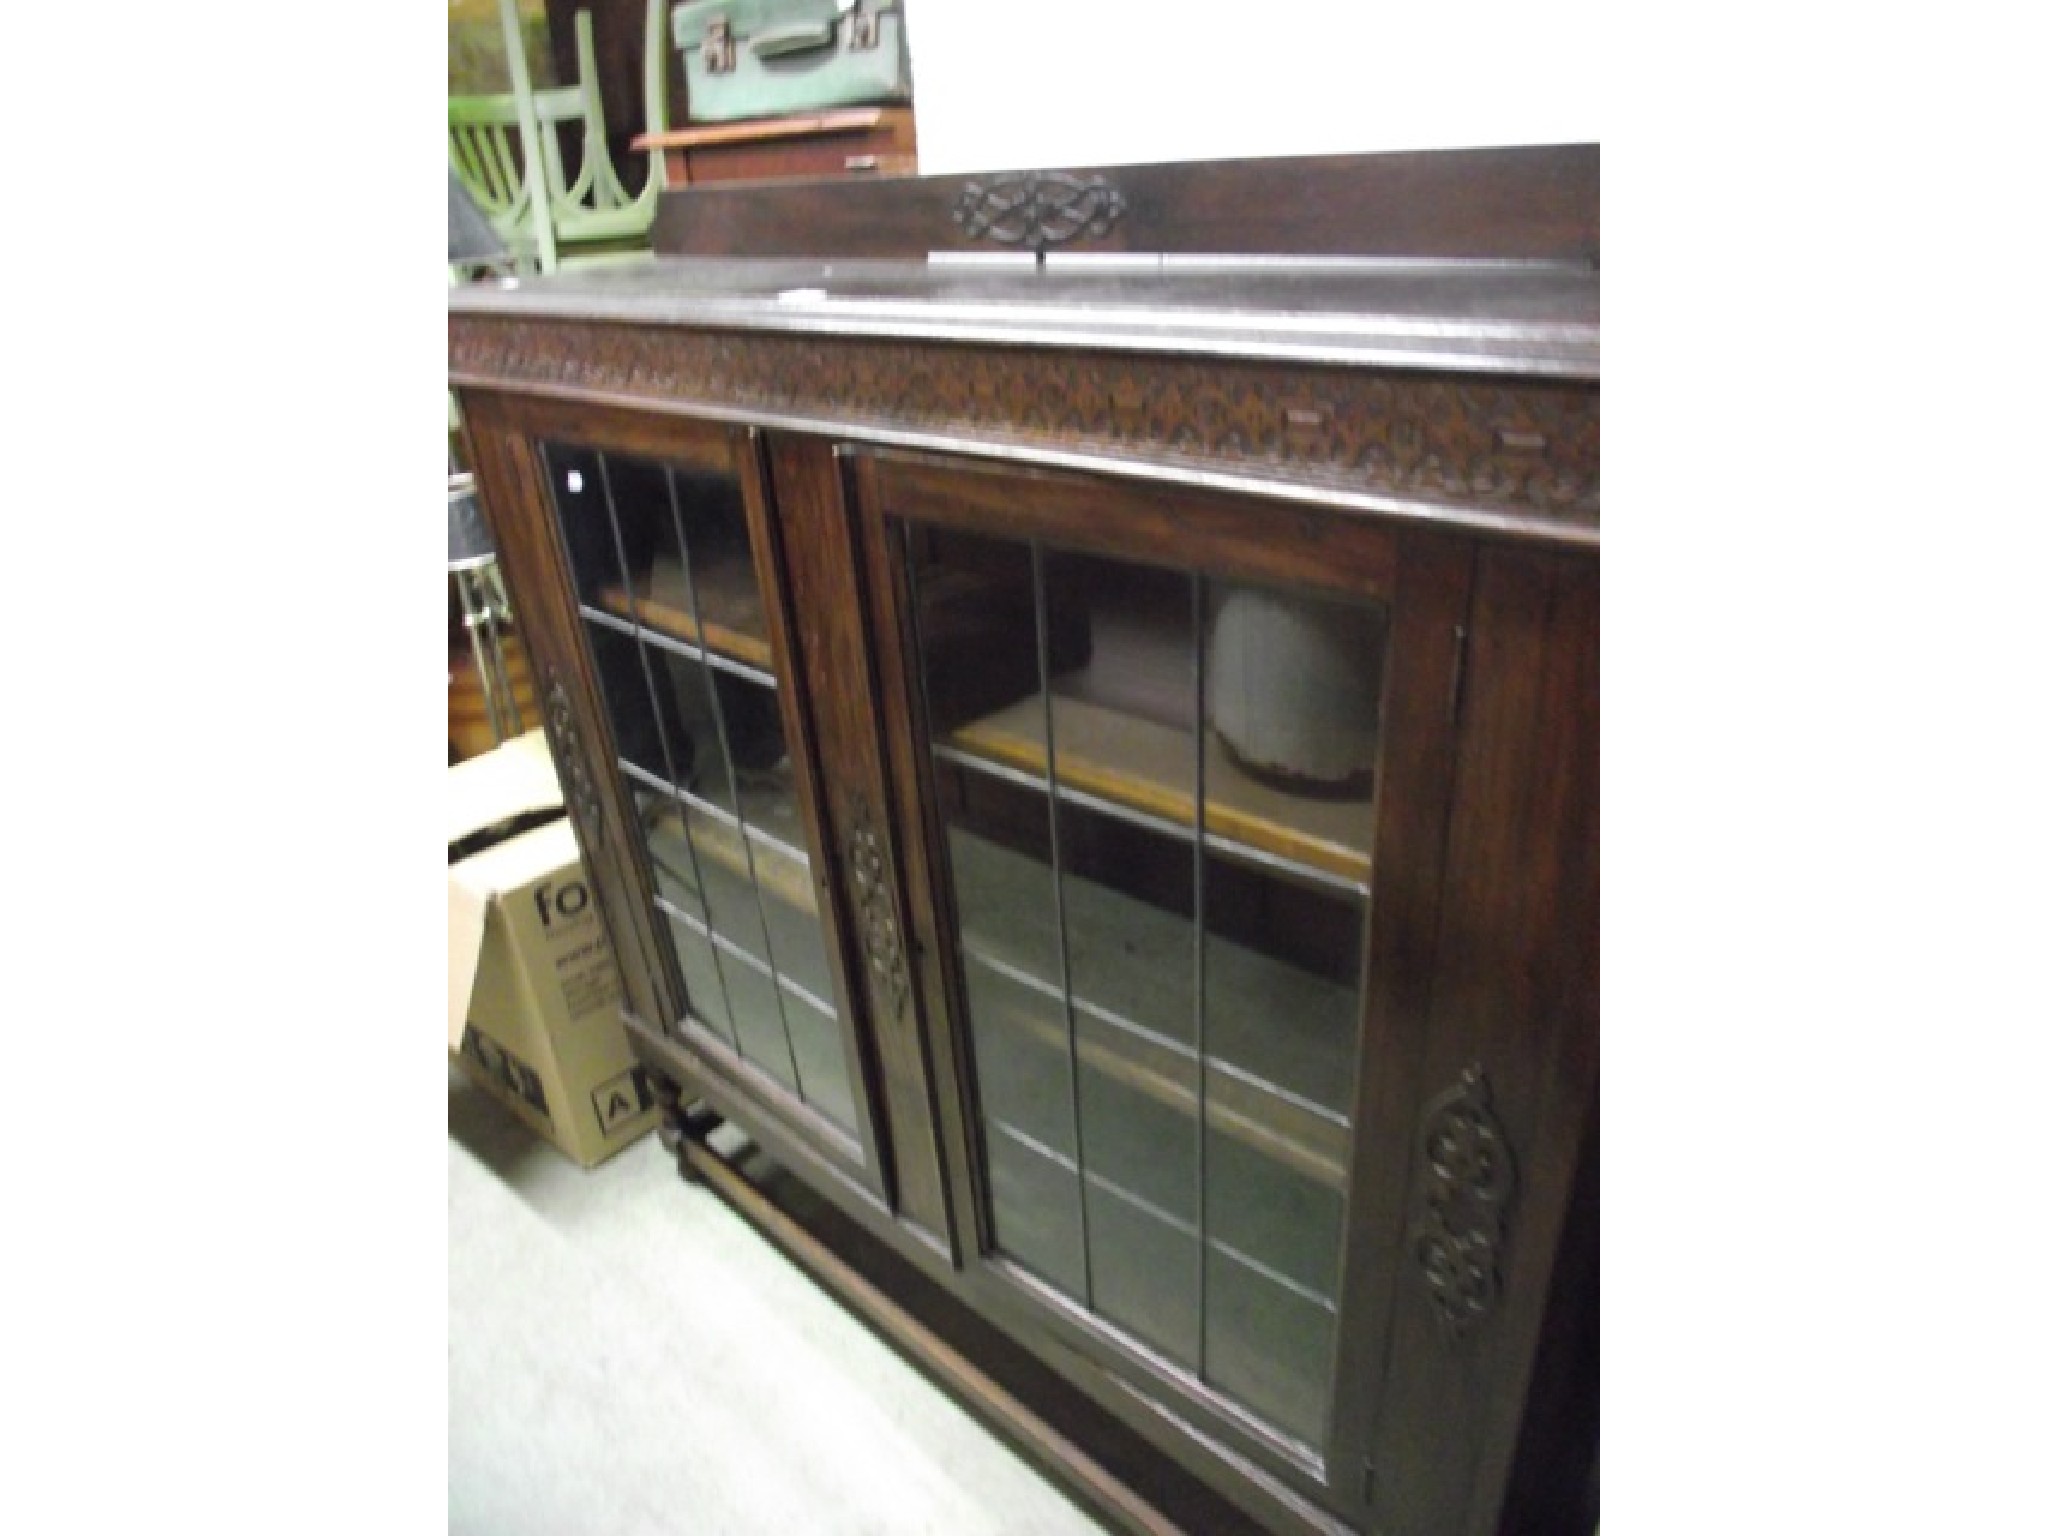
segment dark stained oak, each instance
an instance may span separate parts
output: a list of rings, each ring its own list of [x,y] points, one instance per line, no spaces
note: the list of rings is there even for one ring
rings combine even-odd
[[[450,294],[450,377],[593,888],[622,969],[627,1037],[655,1077],[670,1149],[843,1299],[1117,1528],[1329,1536],[1586,1536],[1598,1522],[1599,149],[1546,147],[1078,170],[1064,186],[1097,223],[1061,251],[1367,260],[978,275],[922,258],[993,248],[970,232],[993,176],[683,188],[663,197],[656,263]],[[1210,931],[1310,977],[1311,1048],[1232,997],[1242,1034],[1189,1077],[1190,1046],[1148,1023],[1107,1035],[1018,957],[1049,918],[1016,904],[961,910],[995,837],[1021,877],[1075,794],[1088,802],[1078,952],[1113,934],[1133,1019],[1156,983],[1150,937],[1187,918],[1164,847],[1192,847],[1194,768],[1171,757],[1174,688],[1196,697],[1199,668],[1125,699],[1063,692],[1107,647],[1181,656],[1203,617],[1145,618],[1147,596],[1193,576],[1372,606],[1385,622],[1369,814],[1288,808],[1303,786],[1203,778],[1206,832],[1232,846],[1202,874]],[[625,619],[772,673],[807,859],[774,862],[775,889],[821,922],[857,1129],[836,1126],[680,1012],[684,996],[601,696],[590,626]],[[1262,1155],[1285,1177],[1259,1214],[1336,1246],[1329,1273],[1274,1279],[1262,1307],[1308,1296],[1329,1320],[1325,1398],[1252,1309],[1203,1345],[1208,1371],[1031,1268],[996,1219],[1058,1227],[1056,1149],[998,1166],[981,1070],[1030,1075],[1072,1048],[1076,1116],[1083,1070],[1162,1146],[1211,1115],[1207,1159]],[[738,481],[751,543],[751,581],[695,618],[665,606],[653,567],[584,618],[543,473],[543,443],[671,461]],[[967,940],[1060,1011],[1017,1010],[1009,1057],[970,1018]],[[1049,617],[1041,656],[1031,584],[1053,569],[1120,573],[1090,639]],[[1195,1242],[1151,1206],[1154,1271]],[[745,1130],[755,1151],[722,1157],[705,1140],[715,1115]],[[1061,793],[1048,797],[1039,707],[1062,745]],[[925,675],[919,625],[947,635],[949,666]],[[684,133],[686,153],[753,136]],[[1145,1272],[1147,1304],[1179,1293]],[[1086,892],[1114,876],[1119,907]],[[1241,1353],[1221,1378],[1211,1348]]]
[[[618,787],[609,730],[584,653],[565,556],[554,533],[551,504],[537,446],[528,438],[513,434],[499,414],[497,400],[479,397],[465,403],[464,426],[481,506],[490,522],[499,561],[538,678],[540,710],[564,785],[565,798],[595,896],[619,961],[626,1005],[648,1017],[671,1017],[678,991],[652,932],[652,917],[640,895],[645,872],[634,863],[636,849],[623,830],[632,825],[631,800]],[[592,792],[577,794],[578,765]]]
[[[849,978],[850,995],[864,994],[894,1151],[897,1191],[903,1212],[927,1231],[943,1237],[952,1230],[939,1166],[929,1070],[924,1057],[921,1007],[910,974],[912,964],[896,869],[898,842],[873,725],[878,713],[856,554],[840,494],[838,462],[828,441],[790,436],[777,442],[770,463],[782,525],[781,552],[789,571],[792,624],[815,716],[821,783],[832,828],[828,854],[861,962],[858,975]]]
[[[875,482],[885,514],[1069,546],[1080,546],[1136,560],[1167,560],[1200,565],[1210,551],[1229,547],[1236,576],[1339,593],[1385,597],[1391,588],[1397,542],[1384,528],[1336,518],[1314,506],[1284,506],[1172,487],[1114,483],[1056,472],[983,467],[958,460],[939,461],[907,454],[877,453]]]
[[[1066,248],[1091,251],[1591,261],[1598,250],[1599,151],[1595,145],[1469,150],[1452,157],[1429,152],[1331,157],[1283,157],[1207,163],[1065,169],[1076,179],[1100,178],[1118,188],[1128,209],[1109,231]],[[970,185],[992,183],[1001,173],[892,178],[856,186],[819,180],[737,192],[714,187],[664,193],[655,224],[655,249],[669,255],[759,257],[815,255],[917,259],[928,253],[1002,249],[969,236],[952,211]]]
[[[1516,1167],[1516,1192],[1506,1214],[1496,1306],[1462,1336],[1449,1339],[1410,1243],[1400,1284],[1376,1442],[1387,1467],[1374,1505],[1400,1525],[1492,1531],[1499,1523],[1555,1267],[1584,1265],[1587,1255],[1560,1252],[1597,1093],[1598,572],[1592,561],[1488,549],[1479,553],[1462,694],[1456,786],[1445,855],[1446,879],[1422,1076],[1427,1094],[1450,1087],[1470,1065],[1484,1069],[1497,1122]],[[1422,1224],[1420,1177],[1410,1190],[1409,1232]]]

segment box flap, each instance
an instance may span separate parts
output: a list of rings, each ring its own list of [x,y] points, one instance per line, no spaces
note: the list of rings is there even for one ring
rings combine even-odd
[[[519,891],[578,862],[579,853],[571,825],[560,819],[483,849],[449,868],[449,1017],[450,1049],[459,1051],[474,987],[475,976],[492,905],[505,895]]]
[[[528,878],[522,871],[546,872],[545,859],[575,858],[573,834],[565,821],[540,829],[558,835],[537,848],[528,843],[532,834],[514,837],[464,857],[449,867],[449,1049],[459,1051],[493,898]],[[448,841],[452,845],[481,831],[513,822],[519,817],[562,808],[562,795],[544,732],[536,728],[481,755],[447,769]]]
[[[537,727],[485,753],[447,769],[449,826],[448,841],[453,843],[479,830],[529,812],[560,808],[564,802],[544,732]]]
[[[488,917],[490,894],[465,877],[463,865],[449,871],[448,957],[449,969],[448,1002],[449,1050],[460,1052]]]

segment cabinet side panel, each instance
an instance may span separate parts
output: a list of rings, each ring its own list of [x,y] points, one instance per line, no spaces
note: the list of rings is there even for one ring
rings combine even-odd
[[[780,523],[791,615],[821,773],[825,855],[860,962],[855,994],[864,996],[885,1107],[886,1132],[900,1212],[950,1248],[951,1238],[928,1061],[923,1046],[922,1009],[902,896],[900,849],[876,734],[882,711],[867,646],[867,627],[856,552],[837,459],[829,442],[808,437],[778,436],[771,441],[770,470]]]
[[[1351,1113],[1356,1141],[1346,1210],[1344,1302],[1347,1325],[1339,1341],[1330,1462],[1332,1487],[1349,1508],[1365,1502],[1365,1470],[1377,1457],[1368,1435],[1381,1397],[1390,1322],[1401,1281],[1398,1247],[1387,1240],[1401,1229],[1409,1180],[1410,1125],[1425,1073],[1452,778],[1457,746],[1454,712],[1461,629],[1468,619],[1474,553],[1467,539],[1408,534],[1401,541],[1388,660],[1379,793],[1383,809],[1375,839],[1373,913],[1359,1073]]]
[[[546,479],[532,441],[510,429],[500,402],[494,396],[469,394],[461,402],[481,503],[491,527],[516,626],[535,664],[540,706],[584,863],[618,962],[627,1006],[637,1016],[652,1023],[673,1018],[676,1004],[659,945],[654,940],[643,890],[646,875],[635,867],[635,840],[623,834],[637,819],[619,797],[608,728],[583,656],[580,631],[572,606],[573,589],[554,525]]]
[[[1556,1309],[1552,1284],[1597,1094],[1598,746],[1598,572],[1593,561],[1489,549],[1478,560],[1462,690],[1461,724],[1422,1102],[1416,1108],[1396,1311],[1378,1431],[1374,1512],[1394,1531],[1491,1533],[1497,1529],[1539,1349]],[[1518,1529],[1572,1529],[1567,1512],[1522,1511]]]

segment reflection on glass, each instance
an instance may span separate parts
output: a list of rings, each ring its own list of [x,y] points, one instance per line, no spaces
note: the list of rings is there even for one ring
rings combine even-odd
[[[1196,948],[1193,845],[1119,822],[1066,802],[1058,807],[1061,833],[1061,890],[1070,982],[1075,1000],[1095,1011],[1191,1047],[1193,1043]]]
[[[603,592],[618,586],[623,580],[618,547],[605,494],[600,455],[592,450],[551,443],[544,450],[551,491],[577,594],[584,603],[596,603]]]
[[[985,1139],[990,1187],[992,1221],[1000,1248],[1046,1281],[1073,1297],[1086,1296],[1087,1286],[1078,1183],[1072,1163],[1000,1122],[991,1122]]]
[[[691,846],[695,851],[708,921],[717,935],[765,966],[768,962],[768,946],[760,896],[753,881],[746,841],[740,828],[695,807],[685,807],[683,818]]]
[[[1305,1292],[1239,1258],[1219,1253],[1212,1238],[1207,1269],[1205,1320],[1207,1379],[1294,1437],[1315,1445],[1323,1439],[1333,1355],[1335,1306],[1330,1298]]]
[[[727,810],[731,808],[730,782],[719,746],[716,717],[704,667],[698,657],[682,655],[664,645],[644,644],[659,712],[668,740],[673,783],[680,789]]]
[[[1289,1436],[1317,1445],[1325,1435],[1362,990],[1386,613],[1383,606],[1245,585],[928,526],[900,525],[959,952],[956,958],[989,1170],[995,1246],[1142,1346],[1188,1369]]]
[[[1057,991],[1031,983],[968,954],[961,966],[969,998],[969,1017],[984,1114],[1071,1160],[1076,1155],[1071,1079],[1062,1057],[1067,1033],[1066,1016]]]
[[[1173,1361],[1187,1363],[1196,1359],[1200,1312],[1196,1284],[1196,1236],[1193,1224],[1176,1220],[1091,1171],[1089,1181],[1088,1232],[1095,1311]]]
[[[733,476],[549,443],[543,453],[583,620],[625,780],[633,788],[661,921],[687,994],[686,1016],[857,1140],[856,1100],[804,827],[783,728],[781,704],[740,487]]]
[[[741,1054],[789,1091],[800,1094],[800,1081],[782,1009],[782,994],[770,975],[730,948],[721,948],[719,956],[734,1028]]]
[[[679,804],[668,793],[633,784],[632,788],[641,836],[649,857],[657,897],[702,922],[703,914],[701,887],[684,833]]]
[[[1077,1012],[1081,1117],[1087,1176],[1087,1213],[1095,1309],[1183,1365],[1195,1362],[1199,1303],[1195,1216],[1199,1189],[1195,1120],[1197,1064],[1192,1052],[1133,1037],[1125,1028]]]
[[[781,854],[757,846],[754,861],[763,896],[762,910],[779,976],[821,1002],[836,995],[807,866],[792,864]]]
[[[738,1048],[716,951],[699,922],[693,923],[665,908],[663,914],[686,990],[688,1011],[726,1044]]]
[[[780,999],[793,1051],[795,1066],[805,1100],[849,1134],[857,1134],[857,1117],[846,1064],[844,1044],[833,1015],[785,988]]]
[[[637,644],[631,638],[597,626],[586,625],[586,633],[615,747],[622,761],[644,776],[664,783],[669,782],[668,752]]]

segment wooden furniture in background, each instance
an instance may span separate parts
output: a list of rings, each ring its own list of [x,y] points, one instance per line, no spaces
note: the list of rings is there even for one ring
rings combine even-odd
[[[1596,1426],[1599,413],[1597,150],[1574,147],[673,191],[656,222],[665,256],[640,272],[451,291],[450,367],[569,805],[624,980],[624,1017],[685,1173],[702,1178],[1119,1530],[1419,1535],[1590,1531]],[[1331,781],[1218,732],[1211,639],[1225,594],[1253,589],[1277,617],[1338,608],[1362,620],[1330,677],[1365,670],[1371,769]],[[926,264],[931,249],[1159,252],[1162,263]]]
[[[802,115],[644,134],[633,139],[635,149],[659,151],[665,159],[668,185],[678,187],[718,182],[860,175],[912,175],[917,171],[914,114],[911,108],[857,107]]]
[[[512,90],[497,94],[449,97],[449,163],[521,265],[547,273],[566,263],[646,249],[661,189],[658,166],[651,160],[638,190],[629,193],[613,162],[607,142],[590,12],[578,9],[573,19],[577,71],[572,84],[537,90],[532,87],[510,0],[503,3]],[[647,62],[643,93],[650,131],[659,132],[666,123],[666,53],[659,45],[664,8],[660,0],[644,0],[644,55]]]
[[[451,636],[447,661],[449,677],[448,738],[450,763],[477,756],[502,743],[504,726],[492,719],[484,675],[466,637]],[[530,728],[539,718],[529,661],[516,632],[506,632],[501,641],[505,673],[519,719]]]

